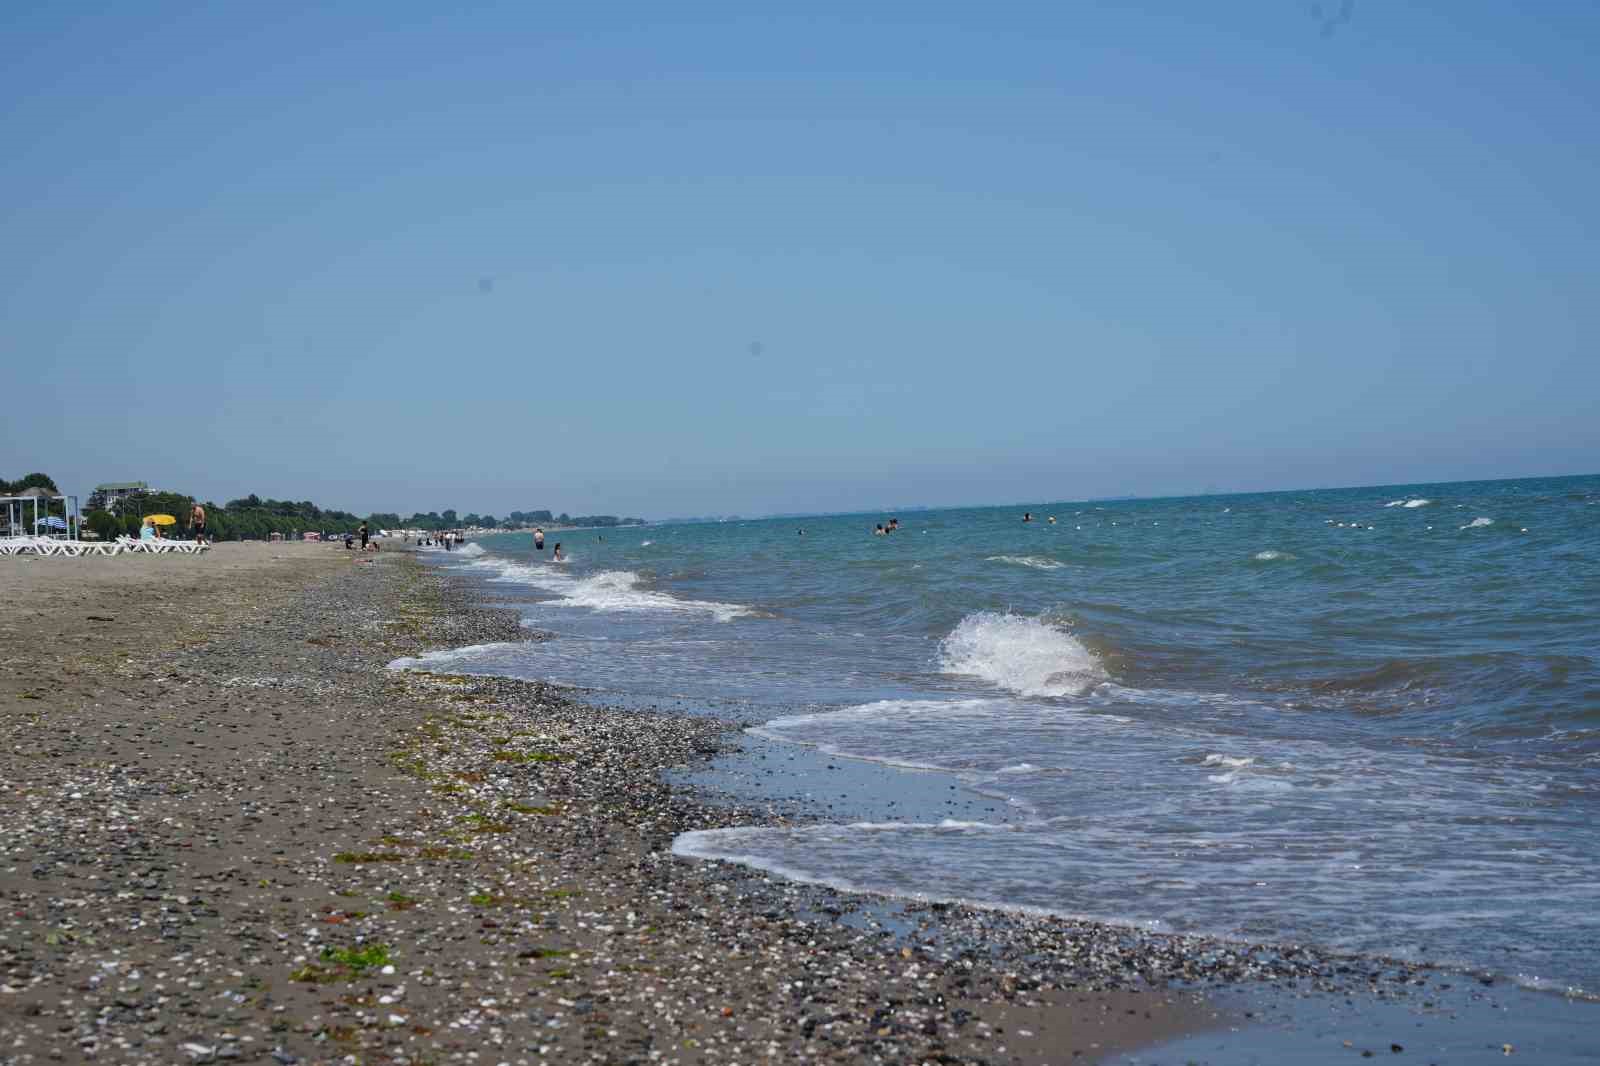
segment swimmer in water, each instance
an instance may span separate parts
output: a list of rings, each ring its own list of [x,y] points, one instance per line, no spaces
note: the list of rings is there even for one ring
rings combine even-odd
[[[534,546],[536,551],[543,551],[545,536],[542,528],[536,527],[533,533]]]
[[[875,526],[874,535],[879,536],[886,535],[886,531],[881,523],[880,523]]]
[[[1031,512],[1025,512],[1022,520],[1024,523],[1028,523],[1032,522]]]
[[[1057,518],[1052,515],[1047,517],[1047,522],[1050,524],[1056,524]]]
[[[556,542],[553,548],[553,561],[558,562],[566,561],[563,555],[560,542]]]

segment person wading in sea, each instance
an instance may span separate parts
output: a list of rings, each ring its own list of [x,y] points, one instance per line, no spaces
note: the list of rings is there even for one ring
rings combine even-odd
[[[536,551],[543,551],[545,537],[544,532],[541,527],[536,527],[533,533],[533,538],[534,546]]]

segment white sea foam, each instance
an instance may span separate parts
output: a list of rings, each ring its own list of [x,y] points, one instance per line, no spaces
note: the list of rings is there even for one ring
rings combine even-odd
[[[1034,556],[1023,556],[1000,555],[987,557],[986,561],[1001,562],[1044,570],[1051,570],[1063,568],[1065,564],[1052,559]]]
[[[653,545],[654,541],[649,539],[647,539],[640,542],[640,547],[647,547]]]
[[[1207,780],[1213,783],[1252,791],[1280,791],[1294,788],[1289,782],[1278,779],[1256,775],[1245,774],[1242,769],[1233,769],[1225,773],[1208,776]]]
[[[1201,762],[1201,766],[1222,766],[1236,769],[1252,765],[1256,760],[1252,757],[1239,757],[1218,753],[1210,753]]]
[[[1418,498],[1409,500],[1404,503],[1404,508],[1418,508],[1429,505],[1434,501],[1424,498]]]
[[[1383,506],[1387,508],[1401,506],[1406,506],[1407,501],[1403,499],[1399,499],[1395,500],[1391,500]]]
[[[1039,619],[1020,615],[980,612],[966,616],[941,643],[941,668],[944,672],[976,676],[1024,696],[1055,696],[1082,695],[1107,678],[1105,672],[1093,655],[1070,634]]]
[[[1458,528],[1461,530],[1486,527],[1494,524],[1494,519],[1486,517],[1479,517],[1464,525]]]
[[[478,557],[486,554],[485,550],[481,545],[474,543],[467,543],[454,550],[455,554],[466,557]]]
[[[518,645],[510,642],[495,642],[426,652],[414,657],[397,658],[388,664],[390,670],[416,670],[426,672],[445,672],[441,668],[465,663]]]
[[[1290,553],[1270,549],[1256,553],[1254,559],[1261,561],[1292,560],[1298,557]]]

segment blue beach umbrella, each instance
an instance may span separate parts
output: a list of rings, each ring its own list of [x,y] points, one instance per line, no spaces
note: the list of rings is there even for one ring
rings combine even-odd
[[[63,530],[68,528],[68,523],[63,519],[57,516],[48,516],[37,520],[36,527],[42,526],[50,528]]]

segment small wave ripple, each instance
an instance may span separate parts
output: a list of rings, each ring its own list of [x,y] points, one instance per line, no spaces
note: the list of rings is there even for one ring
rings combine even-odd
[[[987,557],[985,561],[1000,562],[1043,570],[1052,570],[1064,568],[1065,564],[1049,558],[1034,556],[997,555]]]

